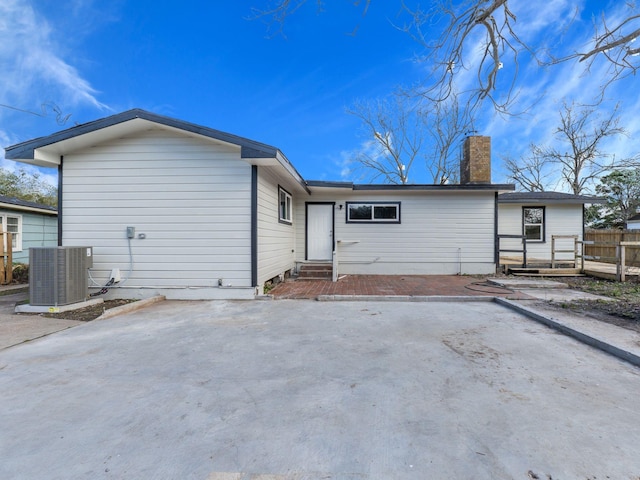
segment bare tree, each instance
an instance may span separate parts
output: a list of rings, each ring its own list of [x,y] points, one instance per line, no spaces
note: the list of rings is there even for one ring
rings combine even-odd
[[[0,107],[24,113],[31,115],[40,117],[44,118],[49,116],[49,112],[55,115],[56,123],[59,125],[64,125],[68,121],[71,116],[71,113],[65,114],[60,107],[56,104],[52,102],[46,102],[41,104],[41,112],[35,112],[31,110],[28,110],[5,104],[0,104]]]
[[[495,96],[498,79],[498,74],[503,68],[506,56],[512,57],[512,64],[517,65],[519,50],[531,50],[518,37],[514,28],[516,17],[509,8],[509,0],[466,0],[455,3],[445,0],[431,3],[426,11],[419,5],[412,7],[402,0],[402,8],[409,16],[410,20],[398,28],[408,33],[425,48],[424,61],[428,61],[432,67],[431,75],[422,94],[434,101],[442,101],[448,99],[455,91],[456,78],[461,71],[468,70],[474,55],[468,51],[477,49],[480,53],[480,58],[475,60],[476,84],[469,96],[470,105],[474,106],[488,98],[500,111],[506,111],[511,101],[515,83],[515,76],[507,89],[501,89],[500,97]],[[444,28],[437,30],[433,26],[443,24]]]
[[[548,45],[533,47],[519,35],[520,27],[511,6],[516,0],[435,0],[421,4],[414,0],[398,0],[399,7],[408,20],[404,24],[395,26],[408,33],[425,48],[423,59],[429,61],[433,69],[431,77],[425,83],[423,94],[436,101],[446,100],[454,91],[455,80],[461,71],[473,68],[477,78],[476,84],[469,93],[469,101],[472,106],[489,99],[498,110],[507,112],[514,95],[520,57],[524,52],[542,66],[550,66],[576,60],[583,63],[588,71],[600,58],[609,63],[610,68],[602,82],[602,88],[619,79],[636,73],[640,65],[640,46],[633,43],[640,35],[640,8],[632,1],[626,1],[627,15],[617,18],[603,10],[593,18],[593,35],[582,51],[562,50],[567,44],[560,35],[547,39]],[[265,18],[280,31],[287,18],[310,0],[276,0],[267,8],[253,8],[254,16]],[[351,0],[365,15],[372,0]],[[322,11],[324,0],[315,0],[318,10]],[[501,88],[497,89],[500,74],[505,77],[501,82]],[[502,69],[507,64],[512,68]],[[475,57],[479,50],[480,58]]]
[[[540,190],[544,189],[546,179],[558,175],[573,194],[581,194],[586,190],[601,176],[615,169],[636,166],[638,158],[619,159],[603,150],[603,142],[608,139],[627,134],[619,124],[618,107],[605,117],[599,117],[595,108],[572,104],[564,104],[559,112],[560,124],[553,133],[557,141],[552,145],[530,145],[531,155],[520,162],[507,161],[506,167],[513,179],[526,190]]]
[[[459,179],[460,166],[459,159],[459,145],[464,136],[473,130],[473,123],[466,110],[459,105],[457,95],[453,95],[445,102],[435,102],[430,104],[430,108],[423,112],[429,131],[430,145],[424,152],[426,167],[430,173],[434,184],[458,183]]]
[[[303,6],[308,3],[308,0],[278,0],[274,1],[269,1],[267,7],[251,7],[252,14],[251,19],[261,18],[266,20],[271,33],[276,34],[284,35],[284,25],[287,19]],[[350,0],[355,7],[361,8],[362,17],[366,15],[372,0]],[[317,11],[320,13],[324,11],[324,0],[312,0],[315,2]]]
[[[432,183],[441,184],[457,181],[459,172],[458,146],[460,140],[469,129],[470,122],[459,107],[454,96],[446,103],[429,103],[423,107],[423,103],[399,91],[383,99],[356,102],[348,111],[360,119],[366,140],[362,149],[353,156],[352,161],[364,177],[373,181],[382,179],[386,183],[406,184],[411,182],[409,174],[417,169],[416,160],[422,160],[422,166],[429,175]]]
[[[374,181],[381,180],[385,183],[404,184],[409,183],[409,173],[414,162],[420,153],[426,127],[421,116],[405,106],[406,98],[393,95],[390,99],[366,100],[359,100],[347,111],[361,120],[365,141],[363,148],[354,155],[352,161],[361,172],[363,177]]]
[[[547,190],[550,184],[550,179],[551,175],[548,169],[549,164],[546,159],[533,156],[529,156],[518,160],[511,158],[504,158],[504,164],[505,168],[508,173],[508,177],[516,183],[518,191],[539,192]]]
[[[470,93],[469,102],[474,105],[486,99],[491,101],[499,111],[507,112],[516,92],[515,88],[521,55],[525,53],[536,61],[539,66],[547,67],[575,60],[583,62],[588,71],[601,57],[610,64],[606,78],[602,78],[602,93],[609,84],[619,79],[636,73],[640,65],[640,48],[632,43],[640,36],[640,12],[634,3],[627,2],[628,16],[610,23],[604,11],[593,20],[593,33],[591,41],[580,51],[561,51],[559,46],[565,45],[561,37],[548,38],[548,46],[532,46],[520,37],[516,16],[510,6],[516,2],[512,0],[462,0],[454,3],[449,0],[436,0],[425,10],[418,6],[411,8],[406,0],[402,0],[402,9],[409,14],[411,20],[401,27],[426,48],[425,58],[430,60],[433,67],[431,80],[424,93],[434,100],[446,99],[451,94],[458,73],[467,69],[476,52],[480,52],[473,66],[476,77],[476,84]],[[433,25],[445,24],[435,39]],[[505,77],[502,81],[501,88],[497,88],[501,73]],[[507,63],[511,68],[503,70]]]

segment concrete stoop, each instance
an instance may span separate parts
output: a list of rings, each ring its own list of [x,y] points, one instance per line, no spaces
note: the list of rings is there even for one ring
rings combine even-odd
[[[331,264],[325,263],[306,263],[301,265],[298,274],[298,279],[303,280],[331,280],[333,275],[333,268]]]
[[[568,284],[561,282],[548,280],[519,278],[490,278],[486,281],[491,284],[506,288],[513,289],[545,288],[562,289],[568,288]]]

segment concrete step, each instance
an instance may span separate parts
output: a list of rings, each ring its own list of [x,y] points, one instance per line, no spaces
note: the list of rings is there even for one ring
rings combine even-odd
[[[582,276],[582,271],[578,268],[550,268],[530,267],[526,268],[508,267],[508,274],[519,275],[529,275],[552,276]]]
[[[298,275],[299,280],[300,279],[310,280],[314,279],[323,280],[331,279],[333,274],[333,269],[331,264],[303,264],[300,268]]]
[[[555,289],[565,289],[569,287],[566,283],[540,279],[541,280],[514,278],[488,278],[486,282],[506,288],[517,289],[530,289],[534,288]]]
[[[302,278],[306,279],[313,278],[321,278],[325,279],[328,278],[332,278],[332,271],[322,270],[303,270],[299,272],[298,278]]]

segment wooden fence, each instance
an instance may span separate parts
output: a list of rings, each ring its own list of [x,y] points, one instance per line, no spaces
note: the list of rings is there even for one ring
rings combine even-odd
[[[640,231],[630,230],[587,230],[584,236],[584,241],[594,242],[593,245],[588,244],[584,246],[585,250],[585,256],[602,263],[609,263],[614,264],[618,263],[618,256],[617,249],[621,242],[640,242]],[[627,247],[626,256],[626,265],[640,267],[640,248]]]
[[[0,284],[4,285],[12,283],[13,277],[12,241],[12,234],[9,232],[0,232],[1,237],[0,242],[0,248],[2,251],[2,257],[0,263]]]

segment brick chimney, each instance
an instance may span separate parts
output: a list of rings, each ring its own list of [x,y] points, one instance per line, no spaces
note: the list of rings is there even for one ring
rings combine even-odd
[[[460,166],[460,184],[491,184],[491,138],[486,136],[470,136],[465,139],[463,149],[463,157]]]

